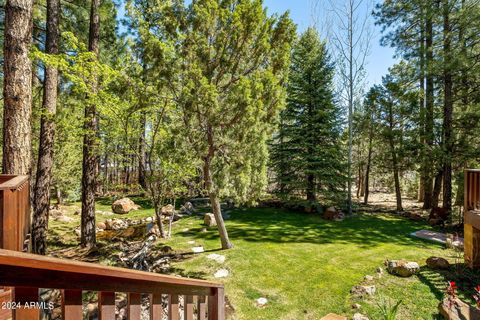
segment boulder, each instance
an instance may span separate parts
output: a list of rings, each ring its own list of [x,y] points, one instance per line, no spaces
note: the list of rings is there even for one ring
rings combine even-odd
[[[193,214],[195,211],[195,210],[192,203],[191,202],[187,202],[181,206],[180,211],[181,213],[189,215]]]
[[[133,210],[137,210],[139,208],[138,207],[131,199],[127,198],[121,198],[123,199],[116,200],[112,205],[112,211],[117,214],[125,214]]]
[[[432,269],[438,269],[445,270],[449,269],[450,265],[448,261],[446,259],[439,257],[429,257],[426,261],[427,266]]]
[[[171,216],[175,212],[174,208],[172,204],[168,204],[168,205],[162,207],[161,210],[161,214],[165,216]]]
[[[103,222],[98,222],[97,224],[97,228],[104,230],[106,229],[106,224]]]
[[[334,220],[335,217],[337,213],[337,211],[335,207],[328,207],[324,212],[323,217],[324,219],[329,220]]]
[[[204,224],[208,226],[209,227],[217,226],[217,223],[215,217],[213,213],[206,213],[204,217]]]
[[[420,269],[419,265],[415,262],[411,262],[404,260],[388,260],[386,261],[387,271],[391,274],[396,275],[402,277],[409,277],[417,273]]]
[[[464,302],[457,298],[452,298],[452,301],[446,298],[439,304],[438,308],[440,315],[444,317],[444,319],[455,320],[475,320],[480,319],[480,311],[474,307]]]
[[[323,218],[327,220],[336,221],[342,221],[345,217],[344,213],[340,210],[338,210],[334,207],[330,207],[326,209],[323,215]]]
[[[125,229],[128,227],[128,223],[125,221],[121,219],[108,219],[104,221],[105,225],[105,230],[118,230]]]

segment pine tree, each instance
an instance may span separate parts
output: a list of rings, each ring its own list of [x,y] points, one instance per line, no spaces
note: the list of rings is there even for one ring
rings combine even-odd
[[[318,193],[331,200],[334,195],[341,196],[340,190],[346,181],[343,173],[344,165],[342,150],[340,146],[340,135],[339,108],[334,102],[332,84],[334,72],[334,68],[324,42],[321,41],[318,34],[313,28],[309,28],[301,36],[293,50],[292,61],[287,89],[287,106],[281,115],[281,124],[272,151],[272,160],[276,170],[277,182],[280,187],[279,191],[290,195],[305,194],[308,202],[316,202]]]

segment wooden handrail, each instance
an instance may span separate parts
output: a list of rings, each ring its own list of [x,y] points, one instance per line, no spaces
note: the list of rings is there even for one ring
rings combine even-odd
[[[0,175],[0,190],[14,189],[18,189],[23,187],[29,179],[29,177],[25,175]]]
[[[0,249],[0,285],[9,286],[28,286],[48,288],[74,289],[127,292],[148,293],[165,293],[188,294],[213,295],[212,288],[222,288],[223,284],[203,280],[191,279],[121,268],[55,258],[7,250]]]
[[[140,271],[48,257],[13,251],[0,249],[0,286],[14,287],[19,289],[26,288],[32,288],[28,291],[29,297],[40,288],[48,288],[63,289],[66,301],[72,298],[68,296],[84,290],[100,292],[102,299],[106,299],[116,292],[123,292],[138,300],[138,294],[150,294],[152,299],[156,299],[157,303],[152,305],[152,309],[158,306],[158,298],[163,294],[169,295],[169,301],[175,306],[179,295],[184,295],[188,313],[193,312],[193,298],[205,307],[197,306],[198,313],[206,311],[205,296],[208,300],[208,319],[224,320],[224,293],[223,284],[209,281],[176,277]],[[169,319],[177,319],[174,314],[178,315],[178,308],[170,310]],[[20,294],[13,299],[21,300],[24,291],[17,290]],[[109,319],[109,317],[103,316],[99,319]],[[189,315],[185,319],[194,319]],[[66,308],[65,310],[79,310]],[[205,319],[204,315],[198,319]]]

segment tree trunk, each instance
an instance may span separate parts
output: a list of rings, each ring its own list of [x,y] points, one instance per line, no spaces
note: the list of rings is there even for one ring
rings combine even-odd
[[[155,203],[155,212],[157,224],[159,228],[160,236],[160,237],[165,238],[166,238],[165,233],[164,226],[162,221],[161,204],[162,203]]]
[[[57,100],[58,78],[58,70],[54,67],[46,65],[45,74],[40,133],[39,144],[39,149],[33,208],[34,208],[32,238],[32,248],[33,252],[44,255],[46,252],[46,231],[48,227],[48,221],[50,200],[51,178],[53,163],[53,159],[55,132],[55,120]],[[60,0],[47,0],[47,21],[46,54],[58,54],[59,28]]]
[[[450,13],[450,5],[448,0],[443,0],[444,38],[444,72],[444,116],[443,127],[445,148],[443,175],[444,174],[443,191],[443,206],[448,212],[450,215],[452,208],[452,165],[453,147],[452,136],[453,104],[452,89],[453,85],[452,81],[451,64],[451,38],[450,21],[449,17]]]
[[[420,143],[424,146],[420,150],[420,155],[421,161],[419,173],[420,175],[419,181],[418,196],[418,202],[424,202],[425,189],[424,187],[425,181],[426,167],[426,157],[425,153],[426,149],[425,146],[426,142],[425,137],[425,24],[420,23],[420,27],[421,29],[419,43],[420,43],[419,54],[419,86],[420,92],[419,97],[420,117],[419,121],[420,135]],[[424,21],[425,8],[420,4],[420,21]]]
[[[29,58],[29,54],[32,37],[32,22],[33,0],[7,0],[5,6],[4,36],[3,83],[4,112],[3,119],[3,150],[2,173],[7,174],[14,174],[29,175],[31,170],[31,130],[32,96],[31,88],[32,82],[32,64]]]
[[[368,153],[366,169],[365,176],[365,185],[364,190],[365,188],[364,200],[364,204],[367,205],[368,204],[369,190],[369,180],[371,164],[372,155],[373,147],[373,129],[370,124],[369,136]]]
[[[146,149],[145,144],[146,118],[146,114],[144,111],[141,113],[140,126],[139,149],[138,175],[138,182],[140,186],[144,189],[146,189],[145,173],[146,167],[146,153],[145,155]]]
[[[82,246],[91,247],[95,246],[96,242],[95,207],[95,198],[96,180],[98,157],[98,148],[97,131],[98,127],[96,106],[89,102],[85,109],[84,139],[82,173],[82,203],[81,226],[81,242]],[[99,46],[99,30],[100,32],[99,10],[100,0],[92,0],[90,16],[89,45],[89,51],[94,52],[98,58]],[[92,83],[92,91],[95,93],[97,89],[96,83]]]
[[[396,197],[397,211],[403,211],[400,183],[399,174],[397,155],[396,153],[395,146],[393,130],[394,126],[393,113],[392,107],[390,105],[389,116],[389,123],[390,131],[388,137],[389,142],[392,161],[392,166],[394,178],[395,190]]]
[[[315,202],[316,201],[315,186],[315,178],[313,174],[309,174],[308,176],[307,174],[307,186],[306,191],[307,201],[311,202]]]
[[[443,170],[439,170],[439,171],[435,177],[434,181],[434,185],[432,197],[432,208],[438,208],[440,192],[441,192],[442,180],[443,174]]]
[[[213,184],[213,181],[211,173],[211,157],[205,157],[204,162],[204,180],[206,189],[209,195],[210,201],[212,208],[217,224],[218,229],[220,236],[221,241],[222,249],[229,249],[233,247],[233,246],[229,239],[228,235],[223,218],[221,212],[221,208],[219,198],[216,190]]]
[[[63,199],[61,190],[57,185],[55,188],[56,194],[56,198],[58,206],[59,205],[63,205]]]
[[[425,29],[426,33],[425,49],[426,49],[426,85],[425,122],[425,137],[424,178],[424,202],[423,209],[430,209],[432,206],[432,193],[433,183],[431,168],[433,168],[433,160],[431,156],[434,142],[434,81],[432,67],[433,69],[433,33],[432,10],[430,0],[427,4],[426,21]]]

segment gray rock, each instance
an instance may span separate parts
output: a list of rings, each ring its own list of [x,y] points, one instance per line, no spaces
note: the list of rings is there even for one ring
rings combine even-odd
[[[217,226],[217,223],[215,217],[213,213],[206,213],[204,217],[204,224],[208,226],[209,227]]]
[[[396,275],[402,277],[409,277],[417,273],[420,269],[419,265],[415,262],[411,262],[404,260],[387,260],[386,263],[387,267],[387,271],[391,274]]]
[[[224,263],[225,261],[225,256],[217,254],[213,253],[215,254],[211,254],[207,256],[207,259],[213,260],[219,263]]]
[[[368,320],[370,319],[366,316],[360,313],[355,313],[352,319],[353,320]]]
[[[374,279],[374,277],[370,275],[366,275],[364,278],[365,281],[373,281]]]
[[[214,275],[215,278],[224,278],[228,276],[229,275],[229,271],[226,269],[220,269],[216,271]]]
[[[373,285],[359,285],[355,286],[351,289],[351,293],[358,296],[371,295],[375,294],[376,290],[376,287]]]

